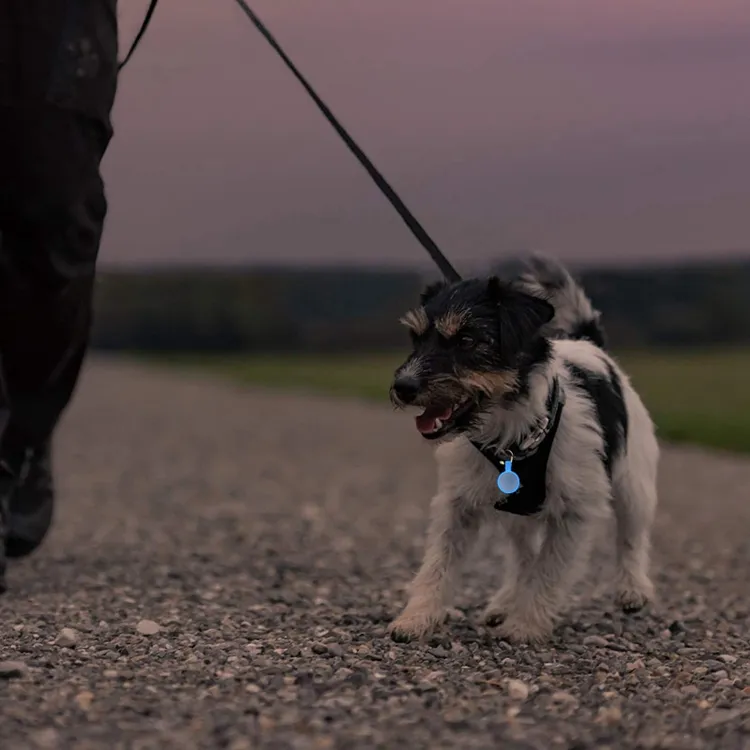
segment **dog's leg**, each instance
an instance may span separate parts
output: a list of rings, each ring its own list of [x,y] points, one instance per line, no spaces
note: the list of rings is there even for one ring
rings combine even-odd
[[[411,584],[408,603],[402,613],[389,627],[389,633],[394,640],[407,641],[424,637],[444,619],[447,601],[461,562],[470,546],[475,540],[486,510],[467,505],[462,499],[446,495],[438,494],[431,503],[431,516],[422,566]]]
[[[545,538],[538,555],[531,566],[521,572],[515,598],[500,629],[501,636],[514,642],[538,642],[551,635],[557,616],[572,588],[583,574],[592,544],[596,524],[591,520],[572,514],[567,517],[550,521],[547,526]]]
[[[656,483],[650,477],[628,471],[623,473],[613,485],[613,504],[617,527],[616,535],[617,543],[617,600],[624,612],[631,613],[638,611],[653,598],[654,590],[649,574],[650,540],[652,527],[657,501]]]
[[[493,595],[483,613],[483,620],[489,627],[495,627],[502,623],[517,594],[518,581],[522,571],[531,567],[539,552],[539,528],[534,522],[527,519],[509,518],[504,524],[509,543],[504,561],[504,579],[501,588]]]

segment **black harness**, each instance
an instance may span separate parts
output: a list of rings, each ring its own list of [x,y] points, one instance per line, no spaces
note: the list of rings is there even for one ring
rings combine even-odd
[[[546,414],[526,437],[501,449],[472,440],[471,442],[494,467],[501,473],[505,470],[506,461],[511,460],[513,471],[520,477],[520,488],[515,492],[504,496],[494,504],[495,509],[520,516],[531,516],[541,511],[546,500],[547,490],[547,474],[549,457],[560,422],[565,401],[564,393],[556,377],[550,389],[546,403]]]

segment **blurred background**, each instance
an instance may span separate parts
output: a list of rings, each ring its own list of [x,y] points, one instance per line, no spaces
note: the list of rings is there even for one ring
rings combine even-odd
[[[746,0],[637,0],[616,4],[587,0],[377,0],[255,0],[252,6],[463,274],[501,270],[532,250],[554,255],[576,269],[604,316],[614,350],[643,392],[665,438],[750,452],[750,101],[745,88],[750,64],[750,10]],[[208,368],[244,382],[315,390],[386,400],[389,374],[407,348],[407,336],[395,321],[435,271],[408,230],[232,0],[162,0],[150,30],[121,81],[112,145],[104,165],[111,211],[104,243],[95,342],[101,350],[135,353],[176,366]],[[121,2],[121,47],[127,48],[144,14],[148,0]]]

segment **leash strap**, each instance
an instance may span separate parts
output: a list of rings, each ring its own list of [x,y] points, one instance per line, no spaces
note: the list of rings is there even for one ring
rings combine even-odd
[[[140,28],[130,47],[129,51],[123,61],[119,63],[118,71],[122,70],[131,58],[135,50],[145,34],[157,5],[159,0],[151,0],[145,16]]]
[[[445,278],[451,282],[461,281],[461,277],[420,223],[410,211],[384,177],[345,129],[294,64],[270,32],[257,15],[244,0],[235,0],[256,28],[283,61],[317,106],[320,111],[364,168],[438,267]]]

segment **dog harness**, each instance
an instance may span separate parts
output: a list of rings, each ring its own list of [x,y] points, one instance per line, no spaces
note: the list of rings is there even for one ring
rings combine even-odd
[[[470,441],[500,473],[497,484],[501,492],[505,490],[504,498],[495,503],[494,509],[520,516],[531,516],[541,511],[546,500],[547,490],[547,475],[548,461],[561,418],[565,397],[557,378],[554,378],[546,403],[547,412],[530,434],[518,441],[500,450],[490,445],[483,445],[474,440]]]

